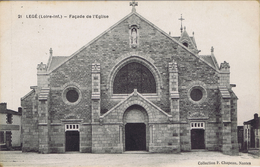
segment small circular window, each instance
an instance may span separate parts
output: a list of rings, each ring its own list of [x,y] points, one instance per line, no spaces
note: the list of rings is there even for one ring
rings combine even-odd
[[[66,88],[63,92],[63,97],[62,95],[63,101],[67,104],[73,104],[73,105],[78,103],[79,102],[81,98],[81,94],[78,88],[74,87],[70,87]]]
[[[198,101],[202,99],[203,95],[202,91],[199,89],[193,89],[190,94],[191,99],[195,101]]]
[[[193,86],[188,92],[188,96],[189,98],[192,102],[198,104],[196,103],[200,103],[203,102],[206,98],[207,94],[205,89],[203,87],[199,86]]]
[[[70,90],[66,93],[66,97],[68,101],[73,103],[77,101],[79,99],[79,95],[77,91],[75,90]]]

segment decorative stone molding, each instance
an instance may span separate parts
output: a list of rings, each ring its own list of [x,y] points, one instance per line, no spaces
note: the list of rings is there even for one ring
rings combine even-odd
[[[207,90],[206,92],[207,85],[204,83],[200,81],[194,81],[190,83],[187,87],[188,91],[187,92],[187,96],[190,101],[195,104],[200,104],[204,102],[206,100],[207,96]],[[197,101],[193,99],[192,100],[191,94],[193,90],[194,90],[197,89],[200,91],[201,91],[202,95],[201,99],[197,100]]]
[[[141,64],[148,68],[153,75],[155,79],[156,85],[156,93],[159,97],[161,91],[162,85],[162,78],[160,73],[156,66],[152,63],[155,61],[148,56],[139,55],[141,54],[134,52],[133,52],[123,55],[117,59],[115,61],[115,66],[112,68],[108,78],[107,84],[107,88],[110,95],[111,97],[113,94],[113,83],[116,76],[119,70],[123,67],[129,63],[134,62],[140,63]]]
[[[37,69],[37,73],[43,73],[47,72],[47,66],[45,63],[44,65],[42,61],[39,65],[38,63]]]
[[[74,105],[78,104],[81,100],[82,98],[82,94],[80,90],[76,85],[72,84],[65,84],[67,85],[63,90],[62,95],[62,99],[65,104],[70,105]],[[78,94],[78,98],[75,102],[71,102],[67,99],[66,95],[67,96],[68,91],[69,91],[71,90],[75,90]]]
[[[139,27],[141,27],[137,24],[132,24],[134,25],[129,25],[129,39],[130,47],[132,48],[136,48],[139,44],[139,34],[140,32]]]
[[[220,70],[225,69],[226,70],[230,68],[229,62],[228,64],[225,60],[222,64],[221,62],[220,69]]]
[[[92,64],[92,73],[99,72],[100,72],[100,63],[95,62],[93,63]]]

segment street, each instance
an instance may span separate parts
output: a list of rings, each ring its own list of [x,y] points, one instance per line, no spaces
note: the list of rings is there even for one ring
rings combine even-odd
[[[120,154],[93,154],[89,153],[67,152],[63,154],[41,154],[29,152],[30,153],[23,153],[20,151],[0,151],[0,158],[1,166],[15,166],[24,167],[35,166],[58,167],[66,167],[64,166],[73,167],[91,167],[95,166],[100,167],[126,167],[131,166],[154,167],[187,166],[230,166],[260,166],[259,157],[250,154],[244,153],[239,153],[239,156],[234,156],[224,155],[220,152],[211,152],[207,151],[197,152],[183,152],[179,154],[154,154],[142,152],[131,152]]]

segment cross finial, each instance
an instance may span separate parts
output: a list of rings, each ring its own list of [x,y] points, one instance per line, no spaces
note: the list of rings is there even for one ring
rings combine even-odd
[[[136,12],[135,6],[138,6],[138,2],[134,2],[136,1],[134,0],[131,2],[130,1],[130,6],[132,6],[132,12]]]
[[[51,47],[49,51],[51,56],[52,56],[53,52],[52,48]]]
[[[183,17],[182,19],[182,14],[181,14],[181,18],[178,19],[181,20],[181,28],[180,29],[182,34],[183,27],[182,29],[182,22],[184,19]]]
[[[214,50],[213,45],[211,48],[211,51],[213,54]]]

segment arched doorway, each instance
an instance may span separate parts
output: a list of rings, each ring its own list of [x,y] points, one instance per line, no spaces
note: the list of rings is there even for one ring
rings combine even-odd
[[[144,108],[138,105],[134,105],[130,107],[125,111],[123,119],[124,125],[123,142],[124,140],[124,150],[127,151],[148,151],[149,143],[149,134],[148,119],[148,115]]]

